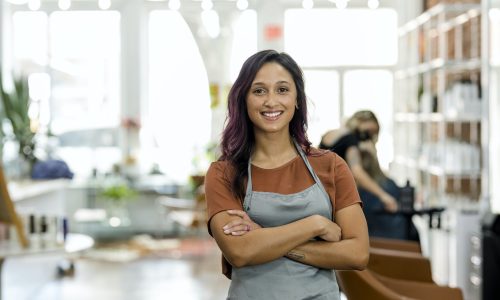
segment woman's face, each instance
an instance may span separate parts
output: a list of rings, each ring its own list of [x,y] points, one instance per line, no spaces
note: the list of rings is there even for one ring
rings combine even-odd
[[[297,100],[297,93],[295,84],[291,75],[284,67],[274,62],[270,62],[263,65],[256,75],[248,92],[246,100],[248,115],[254,126],[254,130],[255,134],[262,133],[274,133],[286,130],[288,133],[288,127],[290,122],[293,117]]]
[[[376,122],[372,121],[363,121],[359,123],[358,130],[360,132],[368,133],[371,138],[370,139],[374,142],[376,142],[378,139],[379,127]]]

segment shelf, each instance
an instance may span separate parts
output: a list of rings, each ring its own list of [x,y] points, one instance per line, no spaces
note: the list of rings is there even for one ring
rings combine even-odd
[[[401,123],[405,123],[405,122],[409,123],[426,122],[441,122],[454,123],[481,122],[483,116],[468,116],[452,117],[448,117],[440,113],[405,113],[399,112],[401,113],[395,113],[394,121]]]
[[[8,189],[11,197],[14,202],[34,197],[41,195],[59,191],[64,189],[69,186],[71,180],[65,179],[56,179],[52,180],[32,180],[12,181],[8,183]]]
[[[454,172],[446,171],[443,167],[430,164],[420,164],[417,160],[409,158],[404,157],[399,155],[400,156],[396,156],[394,162],[405,167],[418,170],[438,177],[442,176],[446,177],[467,178],[473,179],[481,177],[481,172],[478,170],[470,172]]]
[[[440,69],[444,69],[450,72],[459,72],[464,71],[479,70],[481,67],[481,58],[474,58],[466,60],[446,60],[438,58],[428,62],[419,64],[419,65],[401,69],[396,71],[395,74],[395,79],[405,79],[414,76],[438,70]]]
[[[420,27],[426,23],[432,18],[437,16],[443,13],[463,13],[450,19],[449,19],[441,24],[438,28],[442,31],[447,31],[454,27],[462,24],[475,17],[479,15],[481,11],[481,4],[441,4],[443,3],[436,5],[413,20],[408,22],[402,26],[398,29],[398,33],[400,37],[404,36]]]

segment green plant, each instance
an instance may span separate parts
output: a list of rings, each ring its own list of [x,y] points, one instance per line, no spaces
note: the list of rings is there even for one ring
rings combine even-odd
[[[112,200],[115,202],[118,202],[129,199],[133,199],[137,194],[137,193],[126,185],[124,184],[115,184],[117,185],[112,185],[107,187],[103,189],[100,195],[104,198]]]
[[[27,78],[23,76],[13,79],[14,88],[10,93],[5,90],[2,83],[3,79],[2,73],[0,70],[0,96],[3,107],[3,113],[11,125],[14,136],[19,143],[19,154],[26,158],[31,166],[36,160],[34,153],[35,147],[35,133],[31,129],[31,121],[28,114],[30,103],[29,91]]]

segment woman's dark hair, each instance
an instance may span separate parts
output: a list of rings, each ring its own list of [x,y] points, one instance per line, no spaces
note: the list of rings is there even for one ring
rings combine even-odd
[[[256,75],[263,65],[271,62],[280,64],[283,67],[290,73],[294,81],[297,92],[297,107],[289,126],[290,135],[300,144],[305,148],[307,154],[309,152],[311,144],[307,137],[307,107],[303,75],[302,71],[295,61],[286,53],[280,53],[274,50],[263,50],[249,57],[244,63],[237,78],[229,92],[228,99],[228,112],[226,120],[226,125],[222,133],[221,150],[222,154],[219,160],[224,160],[230,162],[235,168],[235,173],[233,178],[228,179],[235,197],[243,201],[245,195],[244,184],[244,180],[247,176],[247,164],[254,146],[255,141],[252,123],[248,116],[246,102],[247,94]]]

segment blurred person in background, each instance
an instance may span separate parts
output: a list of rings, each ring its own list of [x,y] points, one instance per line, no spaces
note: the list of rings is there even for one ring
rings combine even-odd
[[[379,122],[374,113],[368,110],[362,110],[353,114],[347,121],[344,126],[338,129],[328,131],[322,137],[319,149],[327,149],[336,153],[343,158],[348,164],[352,172],[358,186],[376,196],[383,205],[386,212],[396,212],[398,208],[396,199],[379,185],[375,179],[370,176],[362,166],[361,153],[361,148],[370,151],[376,158],[376,150],[375,145],[378,139],[378,135],[380,128]]]
[[[379,237],[397,239],[419,240],[417,230],[411,221],[400,214],[387,213],[383,204],[377,196],[363,188],[357,187],[363,204],[363,208],[367,222],[370,237]],[[361,148],[360,151],[362,166],[367,173],[382,189],[393,197],[399,202],[401,188],[391,178],[387,177],[380,167],[378,160],[373,151]]]

